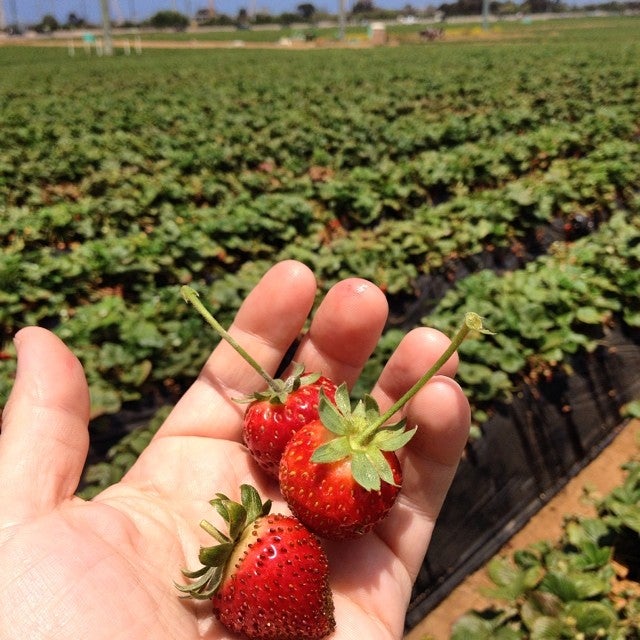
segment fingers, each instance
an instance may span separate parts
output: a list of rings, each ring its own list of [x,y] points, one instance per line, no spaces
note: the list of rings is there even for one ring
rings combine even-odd
[[[450,341],[445,335],[436,330],[428,328],[418,328],[405,335],[397,349],[386,364],[376,385],[372,391],[383,411],[405,393],[437,360],[444,351],[449,347]],[[452,378],[457,370],[458,362],[458,357],[455,353],[438,372]]]
[[[387,304],[384,294],[376,287],[365,280],[354,278],[340,282],[331,289],[319,307],[295,357],[296,361],[303,363],[308,371],[318,371],[339,382],[346,381],[352,385],[377,343],[387,317]],[[229,331],[240,344],[271,374],[277,369],[290,345],[298,338],[313,304],[316,292],[315,278],[308,268],[294,260],[279,263],[268,271],[245,301]],[[227,343],[220,343],[212,354],[198,379],[181,400],[158,434],[159,438],[168,435],[193,435],[239,440],[241,432],[241,417],[245,407],[231,400],[265,387],[265,383]]]
[[[408,427],[417,426],[417,433],[401,453],[404,479],[402,491],[389,517],[377,528],[377,532],[397,554],[413,580],[423,560],[436,519],[451,483],[468,437],[470,422],[470,408],[467,400],[458,384],[452,379],[457,363],[457,356],[453,356],[445,365],[438,376],[434,377],[408,404],[405,412]],[[401,343],[381,375],[376,392],[382,407],[387,406],[414,383],[437,359],[450,341],[436,330],[418,329],[408,334]]]
[[[315,277],[307,267],[295,261],[285,261],[277,264],[265,274],[243,303],[229,331],[236,341],[263,367],[271,374],[276,370],[288,348],[299,335],[313,304],[316,291]],[[198,378],[182,398],[158,433],[158,437],[181,435],[192,435],[237,440],[240,436],[240,419],[245,407],[232,401],[252,392],[265,388],[266,382],[223,340],[211,354]]]
[[[88,447],[89,392],[80,362],[55,335],[45,329],[31,327],[22,330],[14,337],[19,359],[15,383],[4,411],[0,439],[0,500],[2,516],[7,521],[23,519],[33,514],[48,511],[75,492],[86,458]]]
[[[350,388],[356,381],[364,365],[375,348],[387,320],[388,308],[386,298],[380,289],[368,281],[357,278],[350,278],[337,284],[329,291],[316,312],[309,331],[303,339],[296,355],[296,360],[303,362],[309,371],[319,371],[339,384],[345,381]]]

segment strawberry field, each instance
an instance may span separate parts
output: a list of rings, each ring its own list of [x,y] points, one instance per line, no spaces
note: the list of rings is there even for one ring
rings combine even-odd
[[[142,56],[98,58],[57,48],[0,47],[0,406],[5,402],[16,369],[11,337],[23,325],[38,324],[55,330],[83,361],[92,391],[94,456],[109,461],[90,470],[97,487],[113,480],[147,442],[148,432],[135,430],[105,455],[106,448],[160,408],[171,404],[196,374],[213,345],[213,336],[179,296],[180,285],[190,284],[200,292],[223,325],[228,325],[242,299],[271,264],[287,257],[303,261],[316,272],[321,294],[339,279],[355,274],[372,280],[387,293],[391,309],[388,327],[355,395],[367,389],[403,333],[422,322],[451,333],[467,309],[479,312],[496,335],[463,343],[460,377],[474,410],[474,440],[469,446],[468,463],[491,448],[491,422],[524,411],[517,429],[508,428],[509,456],[524,448],[522,472],[533,499],[554,486],[556,476],[569,472],[624,414],[637,412],[640,321],[640,20],[631,17],[587,27],[572,23],[495,41],[447,42],[373,49],[144,51]],[[447,574],[448,569],[426,566],[423,586]],[[547,418],[555,413],[569,424],[566,438]],[[594,433],[585,428],[589,414],[600,422]]]

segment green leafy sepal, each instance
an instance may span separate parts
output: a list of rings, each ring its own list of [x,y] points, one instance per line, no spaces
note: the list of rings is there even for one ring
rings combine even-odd
[[[271,380],[268,387],[263,391],[255,392],[243,398],[237,399],[236,402],[241,403],[250,403],[254,401],[267,401],[273,404],[284,404],[290,394],[298,390],[301,386],[313,384],[320,378],[321,373],[311,373],[303,376],[305,369],[304,364],[300,363],[294,363],[294,367],[291,375],[284,379],[275,378]]]
[[[382,452],[393,452],[407,444],[415,433],[416,428],[407,431],[405,419],[390,425],[381,425],[381,412],[373,396],[367,395],[352,408],[347,387],[343,384],[338,387],[335,396],[335,404],[331,403],[321,389],[319,397],[319,417],[323,424],[335,437],[315,450],[310,461],[317,463],[331,463],[346,459],[350,461],[352,473],[355,481],[367,491],[379,491],[382,481],[395,485],[392,468]]]
[[[220,543],[209,547],[201,547],[199,553],[200,568],[193,571],[182,569],[183,576],[192,581],[186,585],[174,583],[177,589],[184,594],[180,597],[205,600],[211,598],[220,586],[224,573],[225,567],[237,544],[247,527],[259,518],[267,515],[271,508],[271,500],[263,502],[255,488],[246,484],[240,486],[241,494],[241,503],[230,500],[226,495],[219,493],[210,502],[226,523],[228,527],[228,533],[224,533],[205,520],[201,521],[200,526]]]

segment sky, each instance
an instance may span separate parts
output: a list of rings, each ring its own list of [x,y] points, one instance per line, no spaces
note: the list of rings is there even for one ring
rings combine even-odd
[[[265,10],[276,15],[285,11],[294,12],[299,4],[308,0],[109,0],[112,18],[116,20],[144,20],[160,10],[176,10],[188,15],[193,15],[198,9],[208,8],[211,2],[218,13],[235,16],[240,8],[245,8],[253,12]],[[59,22],[65,23],[70,12],[87,19],[93,23],[99,24],[101,19],[100,0],[0,0],[0,19],[4,16],[4,23],[28,25],[38,23],[43,15],[49,14],[55,16]],[[417,8],[440,5],[447,0],[375,0],[374,4],[380,8],[391,9],[399,9],[409,4]],[[337,14],[339,0],[311,0],[317,9]],[[591,3],[597,0],[568,0],[567,5],[578,5]],[[349,6],[353,0],[347,0],[346,5]]]
[[[297,5],[307,0],[109,0],[112,18],[116,20],[143,20],[161,10],[176,10],[188,15],[193,14],[199,9],[208,7],[213,2],[216,12],[236,16],[240,8],[256,11],[264,9],[276,15],[285,11],[295,12]],[[101,14],[100,0],[0,0],[0,6],[4,5],[4,19],[6,24],[33,24],[38,22],[43,15],[49,14],[55,16],[58,21],[64,23],[71,12],[78,16],[87,18],[90,22],[99,23]],[[311,0],[317,8],[337,13],[339,0]],[[376,0],[376,6],[390,9],[401,8],[407,4],[408,0]],[[419,0],[411,4],[417,8],[438,4],[438,0]]]

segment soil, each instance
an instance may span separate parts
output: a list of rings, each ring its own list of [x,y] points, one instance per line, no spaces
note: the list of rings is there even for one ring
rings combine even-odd
[[[593,508],[585,497],[585,489],[591,494],[605,495],[623,482],[624,474],[620,467],[638,452],[640,441],[640,420],[634,420],[620,427],[620,431],[608,446],[586,467],[581,471],[528,522],[500,551],[498,555],[509,555],[515,550],[541,540],[558,540],[561,535],[565,515],[593,515]],[[481,610],[489,606],[490,601],[483,597],[480,590],[491,585],[483,568],[472,574],[405,636],[405,640],[449,640],[451,627],[456,619],[471,609]]]

